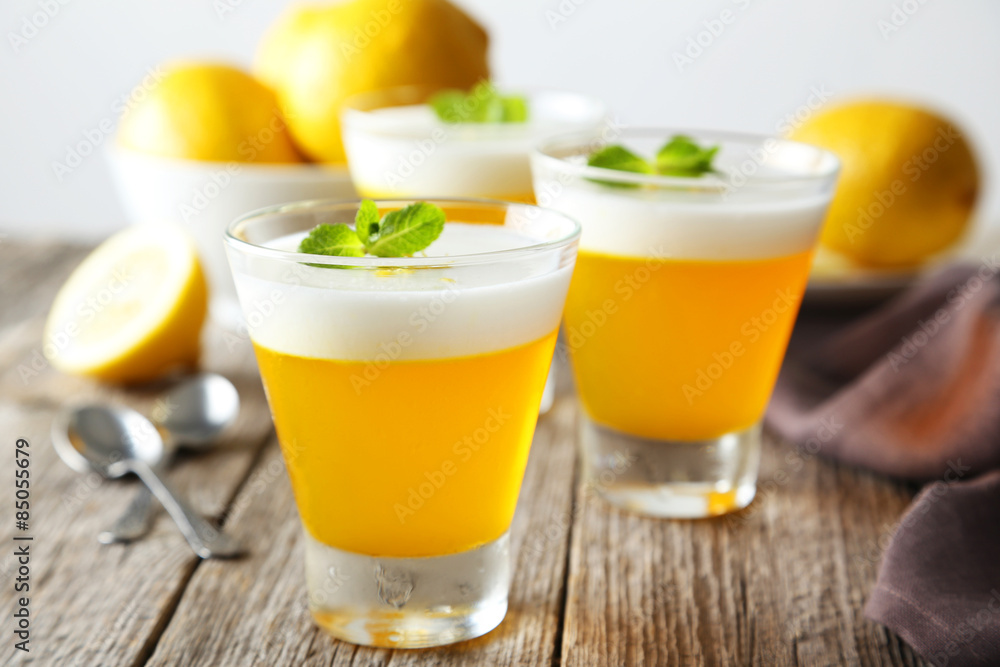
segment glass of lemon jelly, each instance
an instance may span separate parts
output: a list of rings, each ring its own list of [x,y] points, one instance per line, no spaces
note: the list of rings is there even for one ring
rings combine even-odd
[[[333,636],[358,644],[388,647],[423,647],[450,643],[482,635],[498,625],[505,615],[511,573],[508,537],[576,255],[579,225],[564,215],[525,204],[471,200],[427,200],[443,209],[447,220],[441,236],[416,258],[334,257],[297,253],[298,243],[317,223],[353,223],[360,202],[309,202],[259,210],[232,223],[226,237],[228,255],[304,529],[309,606],[316,622]],[[376,201],[381,214],[402,208],[413,201]]]
[[[840,166],[833,154],[799,143],[762,136],[666,129],[627,129],[614,140],[635,153],[651,155],[668,137],[681,135],[718,148],[713,170],[698,176],[666,176],[590,167],[587,159],[608,142],[593,134],[572,135],[547,141],[533,155],[534,188],[539,203],[574,217],[582,226],[579,255],[566,307],[564,333],[583,409],[582,443],[585,477],[609,502],[648,515],[681,518],[714,516],[747,506],[755,495],[762,418],[775,383],[809,275],[813,252]]]

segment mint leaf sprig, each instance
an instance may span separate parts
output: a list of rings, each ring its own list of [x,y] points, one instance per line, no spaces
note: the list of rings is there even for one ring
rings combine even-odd
[[[333,256],[363,257],[366,252],[363,244],[353,228],[343,223],[336,224],[321,224],[314,228],[307,237],[300,242],[298,251],[302,253]]]
[[[399,210],[392,211],[380,218],[375,202],[367,199],[362,201],[355,218],[354,228],[345,223],[321,224],[312,229],[307,237],[300,242],[298,251],[302,253],[331,256],[362,257],[368,254],[380,257],[407,257],[425,249],[438,238],[443,230],[446,216],[441,207],[425,202],[417,202]],[[313,266],[326,267],[327,265],[314,264]]]
[[[675,176],[688,176],[697,177],[712,170],[712,162],[720,147],[719,145],[704,148],[695,143],[691,138],[683,135],[674,135],[658,152],[655,159],[657,171],[662,175]]]
[[[649,161],[620,145],[610,145],[590,155],[587,164],[595,167],[642,174],[689,177],[698,177],[713,170],[712,162],[720,146],[702,147],[685,135],[675,135],[660,148],[653,161]],[[631,188],[638,187],[638,184],[617,182],[600,179],[588,179],[609,186]]]
[[[473,123],[526,123],[529,117],[528,102],[523,96],[501,95],[494,85],[488,81],[480,81],[467,93],[453,88],[441,91],[432,96],[428,103],[440,119],[448,124]]]

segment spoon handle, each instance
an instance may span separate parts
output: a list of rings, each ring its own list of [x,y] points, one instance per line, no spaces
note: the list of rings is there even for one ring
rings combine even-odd
[[[109,530],[102,531],[98,536],[98,540],[103,544],[128,543],[142,538],[150,531],[154,514],[153,497],[151,492],[147,486],[141,485],[123,514],[117,520]]]
[[[139,461],[132,461],[132,469],[154,494],[177,524],[189,544],[198,556],[204,559],[216,557],[233,557],[244,551],[233,539],[201,518],[157,473],[153,468]]]

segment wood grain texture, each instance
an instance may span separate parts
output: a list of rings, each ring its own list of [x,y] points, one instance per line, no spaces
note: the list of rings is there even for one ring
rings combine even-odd
[[[913,490],[868,473],[847,469],[772,442],[765,443],[758,497],[746,511],[712,520],[668,521],[647,518],[610,508],[586,485],[576,495],[582,508],[573,530],[562,658],[563,665],[909,665],[922,664],[905,645],[863,617],[862,609],[876,573],[878,555],[869,551],[909,503]]]
[[[90,247],[51,242],[17,243],[3,238],[0,242],[0,319],[0,327],[15,323],[47,312],[56,291],[73,269],[87,254]]]
[[[60,283],[84,253],[81,249],[44,244],[19,246],[21,253],[7,243],[0,244],[0,283],[6,291],[0,318],[0,421],[2,427],[2,470],[7,474],[15,437],[24,437],[31,443],[32,589],[33,633],[31,654],[14,651],[11,641],[0,644],[0,664],[108,666],[144,664],[199,562],[171,521],[162,511],[150,536],[130,546],[98,544],[96,534],[112,524],[137,489],[135,481],[103,481],[96,473],[81,475],[70,470],[58,459],[51,445],[50,428],[55,412],[74,402],[107,401],[125,404],[147,413],[170,406],[156,402],[167,383],[125,390],[58,374],[46,364],[33,366],[33,373],[23,378],[17,366],[30,363],[35,350],[40,350],[43,318]],[[181,454],[168,476],[198,511],[219,519],[254,464],[272,428],[248,342],[228,345],[221,331],[208,329],[205,336],[205,368],[223,371],[238,385],[244,406],[236,423],[227,431],[219,448],[196,457]],[[13,564],[6,548],[0,560],[5,585],[0,590],[0,609],[13,608],[13,589],[6,584]],[[0,541],[11,545],[12,521],[0,522]],[[22,285],[22,291],[10,290],[11,280]],[[15,312],[23,319],[12,321],[5,315]]]
[[[125,391],[59,375],[40,359],[43,318],[60,283],[87,250],[74,245],[2,242],[0,246],[0,451],[5,477],[14,437],[27,437],[32,444],[33,653],[15,653],[9,641],[0,645],[0,664],[77,666],[270,665],[924,665],[897,637],[865,619],[862,610],[888,540],[914,489],[866,472],[848,469],[767,441],[757,499],[746,511],[711,521],[661,521],[617,511],[576,481],[576,401],[564,386],[555,410],[540,421],[511,535],[515,563],[510,612],[500,627],[485,637],[451,647],[413,651],[376,650],[336,642],[314,627],[306,607],[301,530],[247,338],[209,327],[204,337],[204,367],[224,373],[237,383],[245,406],[239,421],[218,451],[180,457],[169,476],[195,505],[253,547],[246,559],[198,562],[166,515],[160,515],[152,535],[135,545],[104,547],[94,537],[117,517],[136,489],[134,482],[104,482],[95,475],[78,475],[61,464],[50,446],[48,431],[54,413],[68,404],[85,400],[122,402],[148,413],[156,408],[164,383]],[[0,551],[0,609],[12,608],[10,550]],[[9,545],[14,527],[0,521],[0,544]]]
[[[53,409],[0,403],[0,419],[5,432],[30,440],[32,455],[32,564],[33,654],[15,654],[9,642],[0,647],[0,663],[9,658],[21,664],[60,665],[129,665],[142,664],[198,562],[174,525],[161,513],[150,536],[130,546],[102,546],[96,540],[97,533],[111,524],[137,489],[133,482],[104,482],[96,473],[81,475],[68,469],[56,456],[48,438]],[[214,452],[199,462],[200,476],[190,462],[177,467],[169,474],[200,512],[215,516],[229,502],[237,485],[244,479],[254,458],[252,449]],[[12,607],[13,589],[5,585],[0,593],[0,604],[6,609]],[[3,544],[10,544],[10,526],[5,521],[0,536]],[[11,443],[5,443],[5,455],[11,454]],[[257,433],[255,437],[261,441],[267,433]],[[12,564],[0,563],[5,570]]]

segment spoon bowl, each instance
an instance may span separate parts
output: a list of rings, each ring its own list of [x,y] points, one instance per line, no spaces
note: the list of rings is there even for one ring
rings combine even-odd
[[[66,422],[65,437],[73,451],[85,460],[89,467],[109,477],[116,478],[131,472],[128,461],[140,461],[153,468],[157,467],[172,455],[172,449],[162,437],[156,427],[138,412],[127,408],[104,406],[84,406],[69,412]]]
[[[155,422],[169,433],[170,438],[185,446],[203,446],[213,441],[226,428],[236,420],[240,407],[239,395],[234,385],[224,376],[213,373],[201,373],[185,380],[167,392],[152,416]]]

